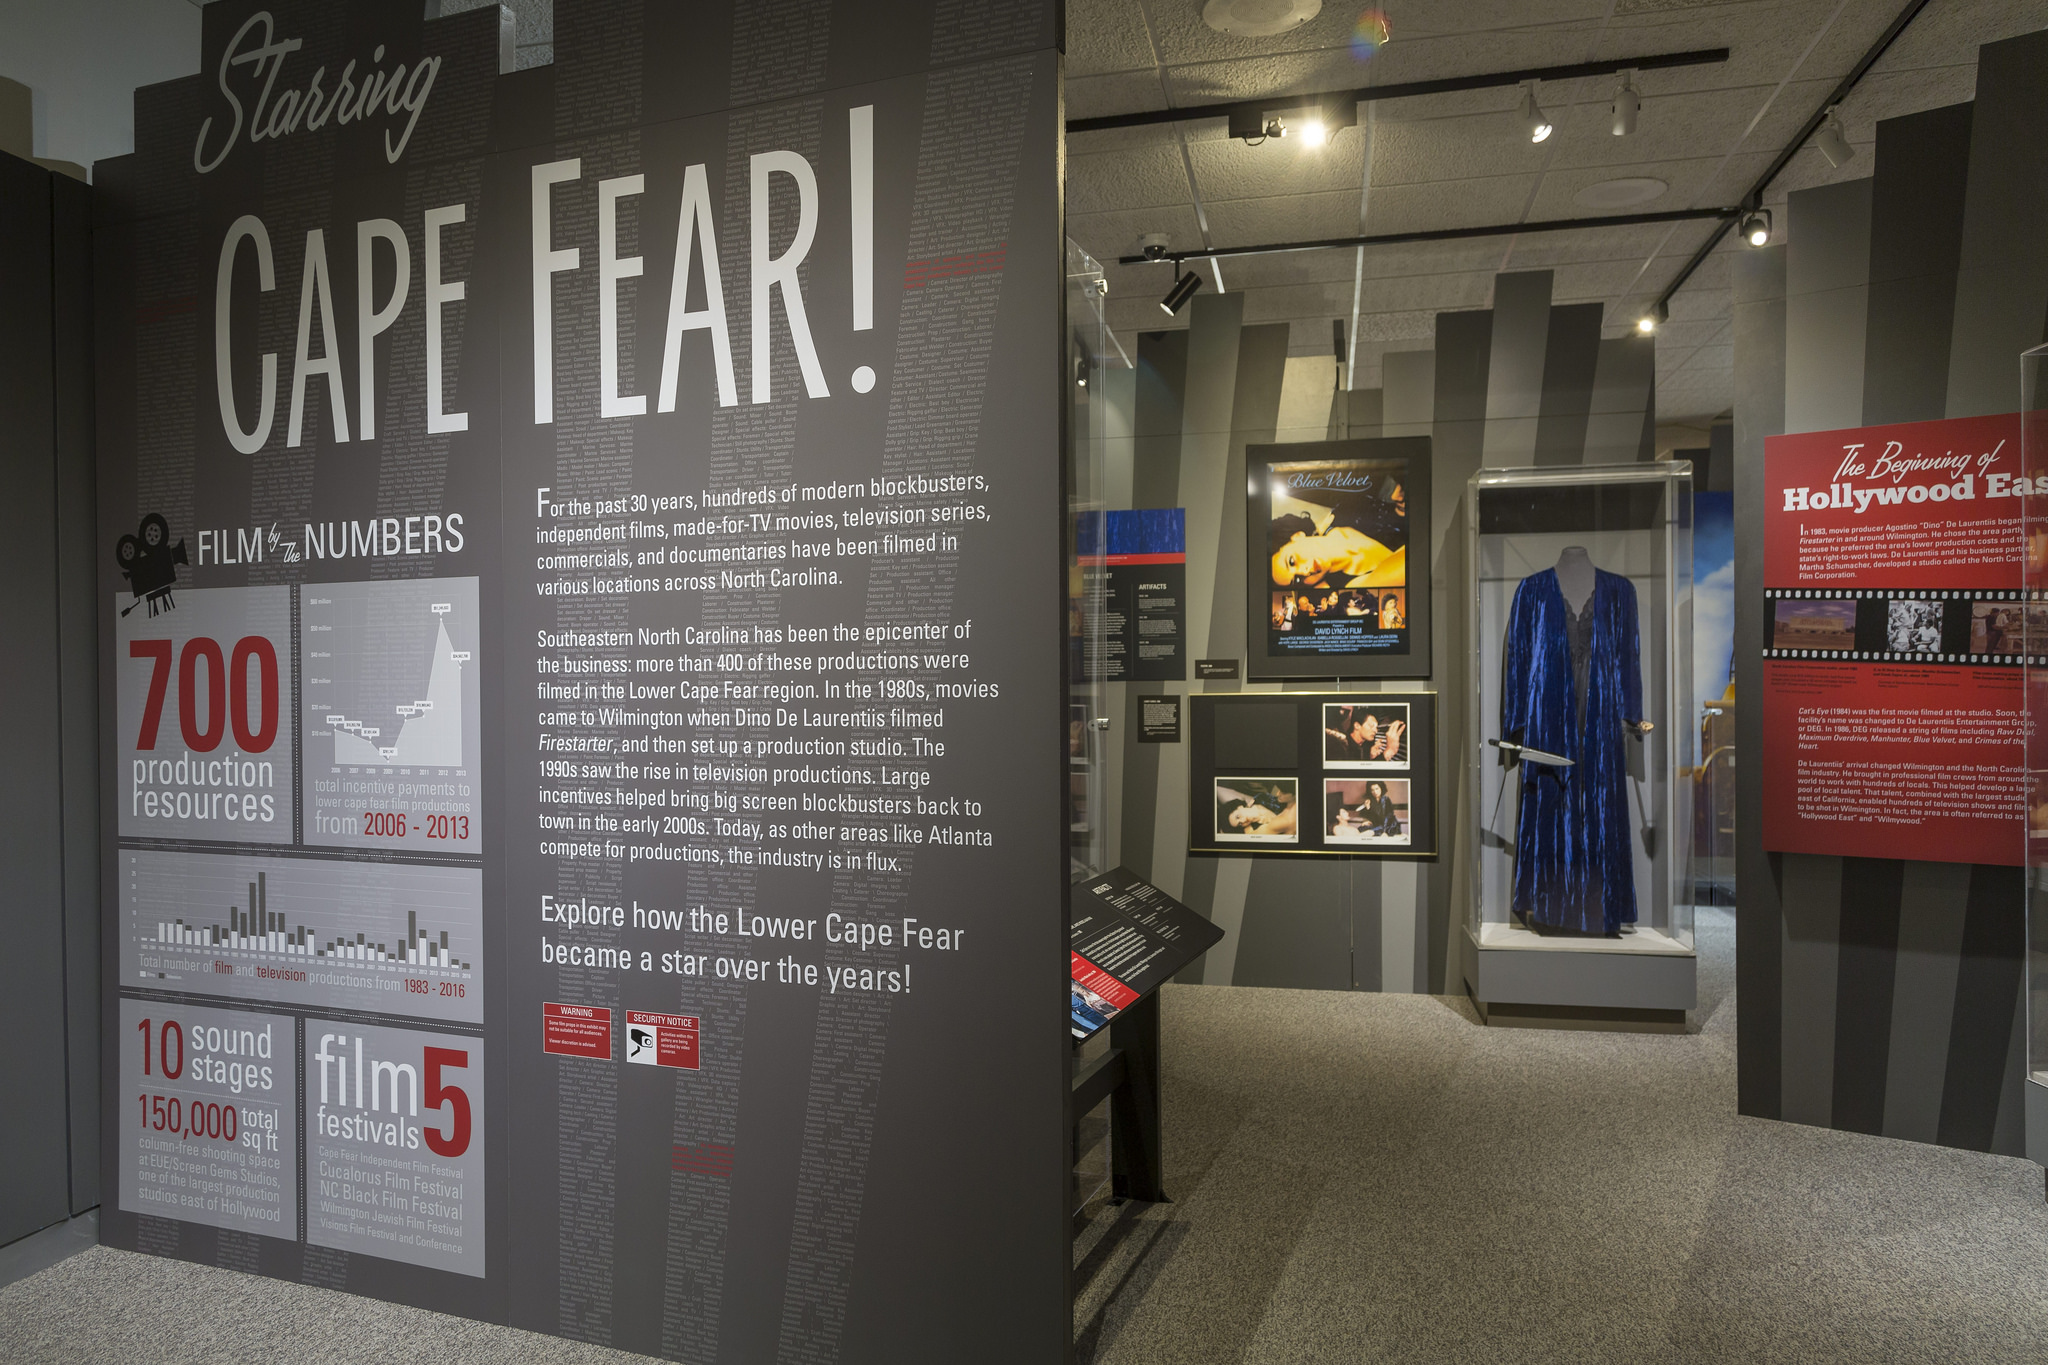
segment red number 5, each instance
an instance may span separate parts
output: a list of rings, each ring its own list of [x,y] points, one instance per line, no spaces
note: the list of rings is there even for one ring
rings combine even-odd
[[[430,1150],[443,1157],[463,1156],[470,1144],[472,1127],[471,1107],[465,1091],[453,1085],[444,1086],[441,1081],[441,1068],[467,1069],[467,1051],[429,1047],[424,1049],[425,1071],[425,1105],[431,1109],[438,1109],[445,1103],[451,1107],[451,1120],[445,1132],[429,1128],[424,1135]]]

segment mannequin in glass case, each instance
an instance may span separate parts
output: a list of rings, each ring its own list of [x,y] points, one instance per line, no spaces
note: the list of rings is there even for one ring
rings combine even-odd
[[[1595,568],[1583,547],[1566,548],[1556,567],[1528,576],[1518,586],[1511,606],[1503,656],[1502,739],[1574,760],[1571,767],[1522,760],[1512,911],[1533,929],[1614,936],[1637,919],[1627,785],[1628,732],[1645,733],[1652,727],[1643,718],[1636,592],[1628,578]]]

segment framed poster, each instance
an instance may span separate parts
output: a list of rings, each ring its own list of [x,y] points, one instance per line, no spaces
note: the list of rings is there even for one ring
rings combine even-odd
[[[1188,698],[1190,852],[1202,853],[1435,858],[1437,850],[1434,773],[1436,697],[1431,691],[1194,694]]]
[[[1430,439],[1424,436],[1258,446],[1247,448],[1248,676],[1252,679],[1424,678],[1429,675]]]

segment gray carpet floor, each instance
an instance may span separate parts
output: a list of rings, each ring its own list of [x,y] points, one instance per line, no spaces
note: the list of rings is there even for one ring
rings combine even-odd
[[[1106,1365],[1179,1362],[2041,1362],[2048,1361],[2048,1212],[2041,1168],[2023,1161],[1736,1116],[1732,917],[1703,911],[1701,1006],[1687,1035],[1483,1028],[1464,1000],[1388,995],[1171,988],[1165,1002],[1167,1204],[1102,1208],[1078,1247],[1077,1358]]]
[[[1731,923],[1721,915],[1703,918],[1702,1006],[1692,1034],[1648,1035],[1482,1028],[1462,1001],[1425,997],[1171,987],[1166,998],[1168,1204],[1100,1204],[1077,1246],[1076,1358],[1087,1363],[1421,1361],[1498,1362],[2048,1362],[2048,1216],[2040,1168],[2021,1161],[1736,1117]],[[627,1362],[636,1356],[203,1267],[95,1247],[0,1290],[0,1360],[12,1365],[86,1361],[191,1362]]]

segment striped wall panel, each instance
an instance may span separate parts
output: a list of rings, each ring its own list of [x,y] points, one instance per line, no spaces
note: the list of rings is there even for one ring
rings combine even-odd
[[[1128,443],[1106,455],[1112,505],[1188,508],[1188,635],[1192,657],[1245,657],[1242,488],[1246,445],[1274,441],[1279,411],[1301,411],[1307,398],[1328,407],[1330,425],[1315,435],[1434,435],[1433,607],[1445,628],[1434,633],[1432,665],[1445,763],[1439,777],[1446,821],[1438,863],[1316,862],[1186,855],[1186,748],[1136,743],[1136,697],[1139,692],[1264,689],[1240,682],[1111,685],[1111,714],[1122,718],[1109,846],[1123,862],[1212,918],[1226,937],[1181,979],[1201,983],[1416,992],[1456,989],[1452,952],[1464,902],[1464,767],[1456,758],[1466,722],[1464,483],[1484,460],[1577,464],[1596,440],[1617,448],[1611,458],[1638,459],[1651,424],[1653,344],[1601,341],[1598,305],[1551,306],[1548,271],[1499,277],[1495,309],[1440,315],[1433,349],[1385,355],[1380,389],[1327,395],[1283,393],[1290,372],[1285,325],[1244,325],[1242,295],[1199,296],[1186,330],[1141,335],[1129,388]],[[1326,385],[1329,377],[1297,361],[1292,375]]]
[[[1735,480],[1737,516],[1737,696],[1757,697],[1761,684],[1763,439],[1768,434],[2009,410],[2017,404],[2017,351],[2041,342],[2048,317],[2048,274],[2041,269],[2036,231],[2012,232],[2017,205],[2041,197],[2048,137],[2047,34],[1983,48],[1976,106],[1947,107],[1879,124],[1873,177],[1792,194],[1786,248],[1743,254],[1735,260]],[[2022,1152],[2020,999],[2024,943],[2018,868],[1764,853],[1759,829],[1741,826],[1738,889],[1739,1106],[1746,1114],[2014,1155]],[[1759,809],[1761,721],[1754,707],[1739,709],[1740,808]],[[1987,128],[2030,131],[1986,146]]]

